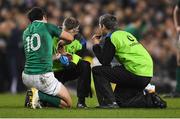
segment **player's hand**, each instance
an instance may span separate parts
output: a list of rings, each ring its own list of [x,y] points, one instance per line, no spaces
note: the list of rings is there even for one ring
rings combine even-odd
[[[91,40],[94,46],[95,45],[100,43],[100,41],[102,34],[101,30],[98,28],[95,30],[95,33],[92,38]]]
[[[60,59],[61,55],[60,53],[55,53],[57,54],[53,55],[53,61],[56,60]]]
[[[100,42],[100,40],[101,36],[96,34],[92,37],[92,39],[91,40],[93,44],[94,45],[101,43]]]
[[[69,61],[73,60],[72,59],[72,54],[68,53],[66,53],[67,58],[68,56]]]
[[[64,44],[65,46],[65,41],[64,40],[60,40],[57,45],[57,48],[56,49],[58,53],[63,54],[65,51]]]
[[[56,57],[58,60],[61,56],[61,54],[59,53],[58,54],[57,52]]]

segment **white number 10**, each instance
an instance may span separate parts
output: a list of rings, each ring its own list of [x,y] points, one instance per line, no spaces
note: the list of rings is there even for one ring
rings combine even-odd
[[[34,51],[36,51],[40,48],[41,44],[40,37],[37,33],[35,34],[34,34],[30,37],[29,35],[26,39],[27,43],[27,51],[30,52],[30,49]],[[36,38],[37,42],[37,45],[35,46],[34,47],[33,42]]]

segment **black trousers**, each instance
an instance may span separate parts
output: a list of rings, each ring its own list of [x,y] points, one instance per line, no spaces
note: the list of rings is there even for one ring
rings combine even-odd
[[[146,86],[147,86],[151,79],[151,77],[144,77],[135,75],[128,71],[122,66],[117,66],[113,67],[107,66],[95,66],[97,67],[93,67],[92,71],[96,90],[97,98],[100,105],[101,105],[111,104],[116,101],[118,104],[121,103],[122,99],[128,99],[134,96],[139,92],[143,91]],[[113,92],[110,82],[113,83],[117,84],[116,85],[114,92]]]
[[[90,63],[86,61],[82,60],[80,60],[76,66],[74,63],[69,63],[71,64],[62,71],[56,72],[54,72],[55,76],[58,80],[64,84],[65,83],[68,81],[69,81],[73,80],[78,79],[77,82],[77,97],[88,97],[90,95],[91,91],[91,85],[90,87],[91,81],[91,70]]]

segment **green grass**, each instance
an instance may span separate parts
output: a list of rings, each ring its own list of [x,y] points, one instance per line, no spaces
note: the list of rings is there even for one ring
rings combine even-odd
[[[60,117],[64,117],[68,118],[73,117],[71,118],[86,117],[92,117],[90,118],[97,117],[104,117],[108,118],[113,117],[159,117],[180,117],[180,98],[168,99],[166,99],[166,100],[168,104],[168,108],[166,109],[155,109],[133,108],[110,109],[96,109],[94,108],[97,104],[96,98],[89,99],[87,100],[87,104],[93,108],[85,109],[76,109],[75,107],[76,103],[76,99],[77,98],[73,97],[73,104],[74,104],[72,109],[65,109],[51,108],[47,108],[32,110],[34,109],[28,109],[23,107],[24,103],[24,99],[25,95],[23,94],[14,95],[8,94],[0,94],[0,117],[48,117],[55,117],[53,118]]]

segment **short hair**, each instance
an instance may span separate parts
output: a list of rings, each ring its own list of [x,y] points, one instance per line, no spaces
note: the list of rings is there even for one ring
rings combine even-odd
[[[104,25],[107,29],[112,30],[114,30],[118,28],[118,22],[115,16],[114,16],[110,14],[105,14],[101,16],[100,15],[99,22],[99,23],[102,27]]]
[[[42,20],[43,18],[44,15],[45,17],[45,13],[42,8],[38,7],[35,7],[33,8],[27,13],[28,19],[32,22],[36,20]]]
[[[64,29],[70,30],[79,26],[79,21],[73,17],[69,17],[65,19],[63,23],[63,26],[66,28]]]

